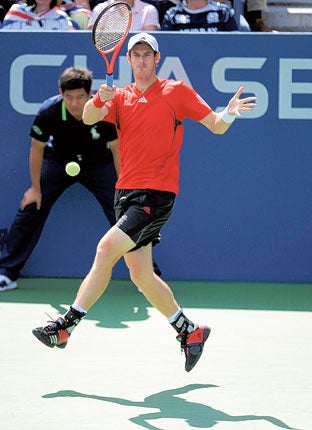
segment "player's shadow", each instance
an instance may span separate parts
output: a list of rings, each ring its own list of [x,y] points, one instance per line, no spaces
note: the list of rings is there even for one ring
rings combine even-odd
[[[128,282],[128,287],[118,288],[110,287],[103,297],[91,308],[87,314],[86,319],[96,321],[96,326],[104,328],[120,328],[118,329],[128,328],[128,323],[130,322],[143,321],[149,319],[148,308],[149,304],[143,294],[139,293],[134,285]],[[68,308],[69,307],[54,303],[53,306],[61,315],[65,313]]]
[[[98,327],[109,328],[118,328],[123,329],[128,327],[128,322],[143,321],[149,319],[148,308],[150,305],[146,299],[129,280],[113,280],[105,293],[86,315],[87,320],[95,321]],[[67,310],[69,305],[73,302],[81,281],[80,279],[29,279],[21,280],[21,288],[1,295],[0,300],[4,302],[49,304],[53,309],[48,311],[50,319],[56,319],[59,315],[63,315]],[[42,316],[46,317],[44,308],[42,306]],[[40,312],[38,316],[40,319]]]
[[[296,430],[279,419],[271,416],[251,415],[231,415],[203,404],[191,402],[178,396],[197,389],[204,389],[216,387],[216,385],[206,384],[190,384],[183,387],[167,390],[153,394],[145,398],[144,401],[135,401],[122,398],[109,397],[87,394],[69,390],[65,390],[43,395],[44,398],[71,397],[81,397],[126,406],[140,407],[154,410],[130,418],[130,421],[144,428],[151,430],[160,430],[156,423],[151,424],[151,421],[162,419],[179,419],[183,420],[192,427],[205,429],[210,428],[221,422],[236,422],[264,420],[279,428],[292,430]]]

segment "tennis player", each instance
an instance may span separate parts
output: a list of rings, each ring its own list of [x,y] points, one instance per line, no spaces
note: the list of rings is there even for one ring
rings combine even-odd
[[[138,33],[129,39],[127,58],[132,68],[135,82],[122,89],[101,85],[95,97],[86,103],[82,120],[89,125],[104,120],[116,125],[120,142],[120,173],[116,184],[115,205],[117,223],[100,240],[93,265],[80,287],[73,305],[64,315],[45,327],[40,327],[33,330],[33,334],[48,347],[65,347],[71,332],[106,289],[110,280],[113,267],[122,256],[125,260],[133,282],[143,293],[149,302],[165,316],[177,333],[177,340],[181,342],[181,347],[185,354],[185,369],[188,373],[199,360],[211,329],[206,325],[199,325],[188,319],[176,300],[168,284],[153,272],[152,255],[152,244],[158,241],[161,229],[170,217],[179,188],[179,152],[182,144],[183,132],[183,119],[188,118],[199,122],[215,134],[224,134],[229,128],[236,118],[242,116],[241,112],[254,110],[256,103],[256,97],[240,98],[245,87],[240,87],[223,112],[217,113],[200,97],[198,93],[181,81],[163,79],[156,76],[156,67],[160,59],[160,54],[157,40],[149,33]]]

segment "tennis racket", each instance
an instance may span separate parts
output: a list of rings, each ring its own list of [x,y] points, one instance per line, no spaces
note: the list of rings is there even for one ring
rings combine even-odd
[[[109,5],[100,13],[95,22],[92,31],[93,42],[95,47],[105,60],[107,70],[106,71],[106,85],[113,86],[113,74],[115,62],[119,52],[130,30],[132,19],[132,13],[131,8],[126,2],[118,1]]]

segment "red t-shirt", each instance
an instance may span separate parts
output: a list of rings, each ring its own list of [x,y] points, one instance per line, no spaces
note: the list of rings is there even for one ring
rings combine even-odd
[[[212,109],[194,90],[181,81],[169,80],[158,78],[149,88],[142,93],[132,84],[116,92],[114,99],[106,103],[109,113],[103,120],[116,124],[119,140],[120,168],[119,177],[116,185],[116,189],[151,189],[172,192],[177,194],[179,189],[179,154],[183,137],[183,128],[182,121],[187,118],[199,121],[209,114]]]

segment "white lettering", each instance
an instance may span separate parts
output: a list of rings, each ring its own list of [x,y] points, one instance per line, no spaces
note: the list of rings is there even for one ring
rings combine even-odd
[[[9,95],[12,106],[19,113],[27,115],[32,115],[37,112],[41,105],[41,103],[37,103],[27,102],[24,98],[23,93],[24,95],[24,72],[27,67],[49,66],[50,67],[61,66],[67,55],[43,55],[27,54],[18,57],[13,61],[10,70],[10,78]]]
[[[261,70],[267,59],[263,57],[225,57],[217,60],[213,65],[211,72],[212,83],[217,90],[223,93],[235,93],[238,87],[244,85],[246,93],[253,94],[258,98],[258,107],[253,112],[244,114],[244,118],[258,118],[264,116],[269,106],[269,97],[267,88],[260,82],[243,80],[231,81],[226,79],[226,74],[228,70],[248,69]],[[278,115],[279,119],[312,119],[312,102],[310,107],[293,107],[292,99],[294,94],[312,94],[312,82],[293,82],[293,70],[312,70],[312,59],[294,58],[281,58],[279,62]],[[25,100],[24,95],[24,86],[29,84],[25,79],[25,69],[31,67],[60,67],[68,57],[62,54],[58,55],[26,54],[15,58],[10,67],[9,94],[11,105],[19,114],[32,115],[36,114],[41,104]],[[182,80],[192,87],[189,77],[179,57],[169,57],[164,59],[157,73],[160,77]],[[122,87],[133,81],[131,68],[127,61],[126,56],[118,56],[118,67],[114,74],[114,85]],[[88,56],[84,55],[73,55],[73,65],[87,67]],[[101,83],[105,82],[105,72],[106,68],[103,61],[103,76],[93,80],[93,89],[97,90]],[[224,110],[224,106],[217,106],[216,111]]]
[[[293,70],[312,70],[312,59],[281,58],[279,64],[279,119],[312,119],[312,108],[292,107],[292,94],[312,94],[312,82],[293,82],[293,76],[292,74]]]
[[[234,94],[241,85],[245,86],[245,92],[253,94],[258,98],[257,103],[257,108],[252,112],[248,112],[244,113],[244,118],[258,118],[264,115],[268,109],[269,101],[268,91],[265,86],[258,82],[252,81],[227,81],[225,78],[226,71],[232,69],[261,69],[267,58],[239,57],[224,57],[216,61],[213,66],[211,74],[212,82],[216,89],[221,92]],[[220,106],[215,110],[219,111],[223,110],[226,106]]]
[[[187,84],[191,86],[192,86],[187,74],[179,57],[166,57],[164,60],[158,73],[159,76],[166,79],[174,77],[177,80],[182,80]]]
[[[87,68],[87,56],[85,55],[74,55],[73,66],[76,67],[83,67]]]
[[[114,71],[114,79],[113,84],[117,87],[123,87],[128,84],[131,83],[132,79],[132,75],[131,66],[128,64],[126,56],[119,56],[118,61],[118,67],[119,75],[120,76],[116,75],[116,71]],[[105,82],[105,77],[106,69],[105,64],[103,59],[103,77],[100,79],[94,79],[93,82],[92,88],[96,91],[99,87],[99,86]]]

